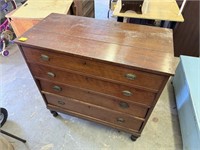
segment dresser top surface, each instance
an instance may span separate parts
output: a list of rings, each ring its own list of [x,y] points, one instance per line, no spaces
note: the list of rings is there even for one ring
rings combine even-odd
[[[66,15],[56,14],[51,14],[21,36],[29,39],[25,42],[21,42],[17,39],[15,39],[15,42],[20,45],[37,47],[41,48],[50,49],[54,51],[63,52],[86,57],[93,59],[96,59],[123,65],[131,66],[142,69],[167,74],[174,74],[175,69],[177,65],[174,57],[173,50],[173,39],[172,30],[168,29],[138,25],[114,22],[105,20],[99,20],[92,18],[81,17],[77,16]]]

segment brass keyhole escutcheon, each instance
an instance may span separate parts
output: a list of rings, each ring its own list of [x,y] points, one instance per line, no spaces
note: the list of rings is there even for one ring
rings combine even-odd
[[[125,123],[125,119],[124,119],[120,117],[116,119],[118,123]]]
[[[58,101],[58,104],[63,105],[65,105],[65,102],[62,101]]]
[[[125,102],[119,102],[120,109],[121,108],[125,109],[129,108],[129,104]]]

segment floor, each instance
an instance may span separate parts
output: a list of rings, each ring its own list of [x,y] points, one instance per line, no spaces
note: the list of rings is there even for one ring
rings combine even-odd
[[[115,129],[77,118],[67,115],[61,114],[56,118],[53,117],[47,109],[26,65],[24,60],[16,44],[9,47],[10,56],[6,57],[0,56],[0,106],[6,108],[9,114],[8,119],[2,129],[27,140],[27,143],[25,144],[16,140],[3,135],[0,135],[5,137],[12,143],[16,150],[134,150],[182,150],[182,142],[178,119],[172,86],[169,80],[148,122],[145,127],[141,136],[136,142],[131,142],[129,133],[119,132]],[[103,7],[100,12],[106,12],[106,13],[97,13],[97,18],[106,19],[107,13],[107,9],[108,3],[103,2],[102,0],[98,0],[96,3],[96,12],[98,8]]]

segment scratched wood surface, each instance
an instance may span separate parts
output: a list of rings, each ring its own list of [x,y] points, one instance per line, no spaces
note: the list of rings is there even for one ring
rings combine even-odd
[[[75,55],[83,56],[94,59],[101,60],[111,63],[115,63],[123,66],[124,65],[137,68],[143,69],[152,72],[157,72],[163,74],[174,74],[176,66],[176,62],[174,58],[173,49],[173,45],[172,30],[154,27],[143,26],[141,25],[127,24],[102,20],[97,20],[90,18],[75,16],[56,14],[51,14],[46,18],[24,34],[21,36],[29,38],[26,42],[21,42],[16,39],[15,42],[21,45],[30,45],[42,48],[47,48],[53,51],[64,52]]]

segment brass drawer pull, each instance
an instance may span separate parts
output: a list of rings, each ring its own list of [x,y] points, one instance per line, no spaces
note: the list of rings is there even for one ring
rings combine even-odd
[[[124,96],[129,96],[129,97],[133,95],[130,91],[125,90],[123,91],[122,92]]]
[[[136,79],[136,75],[134,74],[129,73],[125,75],[126,78],[130,80],[135,80]]]
[[[55,74],[51,72],[47,72],[47,75],[50,77],[54,78],[55,76]]]
[[[42,53],[40,58],[44,61],[49,61],[50,60],[49,56],[43,54]]]
[[[119,106],[124,109],[125,109],[129,108],[129,104],[125,102],[119,102]]]
[[[53,86],[53,90],[58,92],[62,91],[62,88],[58,86]]]
[[[125,119],[124,119],[120,117],[116,119],[118,123],[125,123]]]
[[[58,101],[58,104],[63,105],[65,105],[65,102],[62,101]]]

